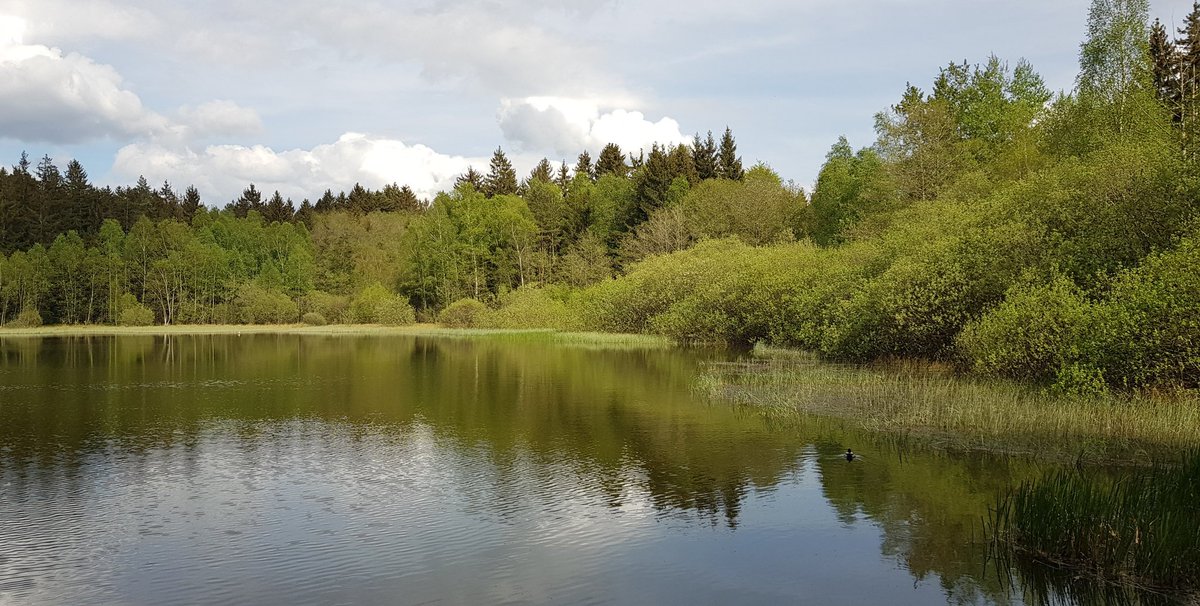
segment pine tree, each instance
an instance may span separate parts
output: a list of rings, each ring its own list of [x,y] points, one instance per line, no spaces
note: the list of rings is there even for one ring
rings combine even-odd
[[[313,208],[313,213],[328,213],[335,210],[336,200],[330,189],[326,189]]]
[[[561,189],[563,196],[565,196],[569,193],[571,181],[571,178],[568,167],[564,159],[561,163],[555,182]]]
[[[191,223],[202,206],[201,198],[197,189],[193,186],[189,185],[185,192],[180,205],[180,211],[183,221],[189,224]]]
[[[380,209],[373,194],[359,183],[356,182],[350,192],[348,199],[349,209],[354,212],[363,213],[367,213]]]
[[[540,181],[544,183],[554,183],[554,166],[550,164],[550,159],[542,158],[529,174],[529,178],[524,180],[528,189],[528,184],[536,181]]]
[[[153,216],[157,219],[180,218],[179,205],[180,205],[179,198],[168,181],[164,180],[162,187],[156,192],[155,201],[155,207],[153,211]]]
[[[596,179],[596,170],[592,163],[590,154],[585,150],[578,156],[578,160],[574,170],[574,175],[583,175],[593,181]]]
[[[718,153],[718,173],[720,178],[731,180],[739,181],[743,180],[744,176],[741,159],[737,154],[736,144],[730,128],[727,127],[721,140]]]
[[[1165,27],[1157,18],[1152,27],[1150,41],[1150,52],[1153,65],[1153,77],[1156,94],[1160,101],[1174,112],[1178,121],[1177,109],[1179,101],[1180,89],[1179,75],[1177,71],[1180,65],[1178,53],[1175,46],[1169,38]]]
[[[405,212],[420,212],[423,208],[423,204],[413,191],[407,184],[400,188],[399,197],[398,210]]]
[[[264,221],[268,224],[289,222],[292,217],[292,210],[288,208],[291,205],[290,200],[286,203],[277,189],[266,205],[263,211],[263,215]]]
[[[261,200],[261,192],[257,190],[255,185],[252,182],[243,192],[239,198],[228,205],[226,209],[231,211],[236,217],[245,218],[251,210],[262,212],[263,204]]]
[[[613,143],[608,143],[602,150],[595,166],[595,173],[597,178],[610,174],[618,176],[623,178],[628,176],[629,172],[629,167],[626,163],[625,155],[621,150],[619,146]]]
[[[672,148],[668,155],[670,170],[673,179],[676,177],[684,177],[687,181],[689,185],[694,185],[700,182],[700,178],[694,162],[692,150],[685,145],[677,145]]]
[[[707,138],[702,141],[698,133],[694,136],[692,149],[693,161],[699,180],[705,180],[718,178],[718,165],[717,146],[711,130],[707,134]]]
[[[512,195],[517,193],[518,185],[516,172],[501,148],[497,148],[490,162],[489,171],[483,182],[483,192],[488,198],[500,195]]]
[[[80,234],[91,234],[98,230],[101,219],[98,213],[93,215],[98,210],[93,203],[96,197],[88,180],[88,174],[77,160],[72,159],[68,164],[65,176],[65,189],[67,201],[63,219],[63,229],[76,231]]]
[[[306,228],[311,229],[313,225],[313,220],[315,212],[315,208],[306,197],[302,202],[294,217],[296,222],[304,225]]]
[[[658,144],[654,144],[645,160],[644,167],[636,173],[635,191],[637,211],[633,218],[633,223],[629,227],[646,220],[652,212],[664,206],[668,200],[668,195],[674,177],[671,170],[671,164],[669,156]]]
[[[478,192],[483,191],[484,185],[484,179],[482,175],[472,167],[468,167],[467,171],[457,178],[455,186],[457,188],[468,185]]]

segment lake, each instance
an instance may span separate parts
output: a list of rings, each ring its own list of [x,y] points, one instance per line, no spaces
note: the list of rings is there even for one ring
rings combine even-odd
[[[605,604],[1006,604],[1033,601],[1030,584],[987,565],[982,521],[999,490],[1035,471],[1030,462],[925,449],[827,420],[778,418],[706,398],[695,385],[706,364],[738,357],[736,352],[556,344],[531,338],[431,338],[407,336],[209,335],[0,339],[0,604]],[[849,446],[863,456],[852,464],[840,456]]]

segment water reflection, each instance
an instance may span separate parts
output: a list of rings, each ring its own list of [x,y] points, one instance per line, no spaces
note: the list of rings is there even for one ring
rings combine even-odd
[[[760,415],[700,400],[692,386],[702,362],[730,354],[700,351],[600,350],[504,340],[259,336],[0,339],[0,603],[156,603],[505,602],[736,603],[1015,603],[1025,594],[986,572],[979,522],[998,488],[1036,471],[1017,463],[912,450],[817,419],[780,427]],[[851,465],[839,456],[848,443],[866,458]]]

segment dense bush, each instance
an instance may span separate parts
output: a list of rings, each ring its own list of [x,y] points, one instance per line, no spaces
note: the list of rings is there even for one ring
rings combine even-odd
[[[1073,282],[1063,277],[1057,277],[1047,284],[1024,284],[1010,289],[1003,303],[968,326],[959,337],[958,345],[963,355],[975,371],[985,374],[1041,382],[1055,380],[1061,372],[1078,374],[1079,368],[1069,371],[1062,370],[1079,361],[1078,341],[1094,309]]]
[[[250,282],[242,284],[237,290],[234,299],[233,313],[237,322],[245,324],[280,324],[296,322],[299,317],[299,307],[291,298],[281,292],[268,290],[255,283]]]
[[[301,310],[305,313],[315,313],[321,315],[330,323],[339,324],[349,321],[350,298],[342,295],[335,295],[317,290],[306,293],[301,299],[300,304]]]
[[[376,309],[377,313],[377,322],[384,325],[393,326],[400,326],[413,324],[416,320],[416,316],[415,311],[409,303],[398,296],[393,296],[388,299],[378,304]]]
[[[581,329],[582,321],[571,290],[561,287],[523,287],[505,294],[500,298],[501,308],[486,314],[487,327],[512,329],[545,328],[567,331]]]
[[[312,326],[323,326],[329,323],[324,316],[315,312],[308,312],[303,314],[301,320],[304,324]]]
[[[20,311],[15,319],[9,322],[8,326],[14,328],[33,328],[41,326],[43,322],[41,315],[35,307],[30,306],[24,308]],[[151,313],[151,323],[153,320],[153,316]]]
[[[474,299],[467,298],[458,300],[452,303],[438,314],[438,322],[452,328],[470,328],[479,326],[485,319],[489,312],[487,306]]]

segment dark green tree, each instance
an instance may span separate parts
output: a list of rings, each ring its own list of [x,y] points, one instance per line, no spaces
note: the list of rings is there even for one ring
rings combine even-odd
[[[469,185],[473,189],[478,192],[482,192],[484,187],[484,177],[472,167],[469,166],[466,172],[459,176],[456,180],[455,189],[458,189],[465,185]]]
[[[630,228],[644,221],[656,210],[667,204],[672,183],[675,176],[672,172],[672,167],[670,158],[665,150],[655,143],[645,161],[645,165],[635,173],[635,179],[636,212],[632,218],[632,223],[626,226]]]
[[[1170,40],[1166,29],[1160,20],[1156,19],[1151,29],[1151,35],[1149,43],[1149,49],[1153,66],[1153,79],[1155,91],[1159,100],[1172,111],[1175,121],[1179,120],[1178,109],[1181,98],[1179,71],[1181,63],[1181,58],[1174,43]]]
[[[706,139],[702,140],[697,132],[694,137],[692,148],[693,161],[699,180],[705,180],[718,178],[718,163],[717,146],[711,130],[707,134]]]
[[[741,181],[744,177],[744,172],[741,159],[737,154],[737,149],[735,141],[730,128],[727,127],[721,139],[718,154],[718,173],[720,178]]]
[[[629,172],[629,167],[626,163],[625,155],[621,150],[619,146],[613,143],[608,143],[602,150],[598,158],[595,168],[596,179],[605,175],[615,175],[623,178],[628,176]]]
[[[201,210],[202,204],[201,198],[198,190],[193,186],[189,185],[180,204],[180,212],[185,223],[191,224],[197,213]]]
[[[577,163],[574,169],[574,175],[584,175],[589,179],[594,181],[596,177],[597,172],[592,162],[590,154],[585,150],[579,155]]]
[[[501,148],[497,148],[493,154],[489,167],[489,172],[484,179],[483,192],[489,198],[501,195],[516,195],[518,187],[517,175],[512,165]]]

